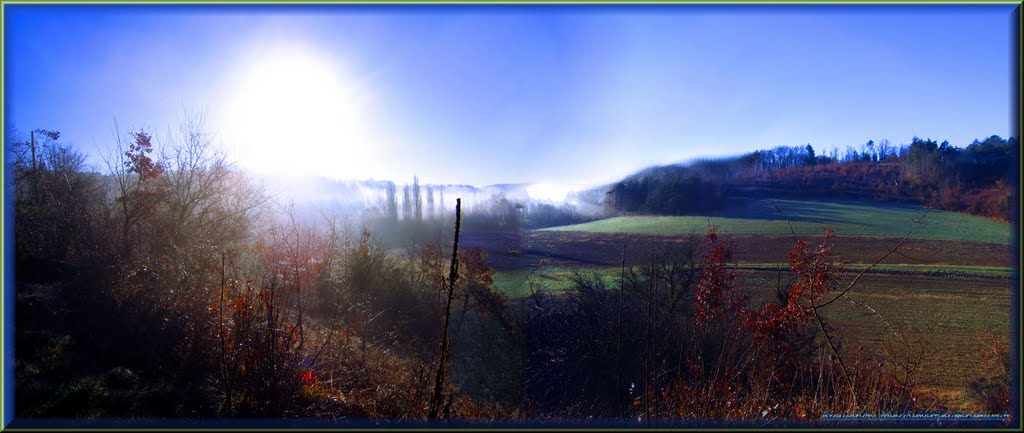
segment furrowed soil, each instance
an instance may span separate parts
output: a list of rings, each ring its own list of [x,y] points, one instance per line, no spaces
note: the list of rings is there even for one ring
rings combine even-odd
[[[870,273],[863,276],[847,294],[849,299],[842,298],[820,311],[825,321],[832,326],[846,349],[860,348],[882,360],[890,360],[895,356],[905,356],[903,340],[912,341],[913,347],[925,350],[924,361],[915,374],[922,388],[944,396],[943,403],[951,405],[962,404],[964,409],[971,408],[969,383],[985,374],[986,350],[995,341],[1007,342],[1010,330],[1011,283],[1009,279],[977,276],[936,276],[917,273],[889,274]],[[763,303],[771,300],[780,281],[783,286],[787,283],[788,273],[764,270],[740,270],[737,285],[751,295],[751,301]],[[839,287],[846,287],[857,273],[848,270],[842,277]],[[893,362],[887,362],[883,368],[895,368]]]
[[[846,349],[859,349],[881,360],[892,359],[901,349],[900,339],[907,339],[926,349],[925,362],[916,372],[923,398],[934,398],[953,410],[970,411],[979,408],[972,398],[969,383],[985,374],[985,349],[995,341],[1009,341],[1011,286],[1016,275],[1012,245],[968,241],[907,239],[899,250],[882,261],[880,267],[865,274],[848,294],[850,300],[840,299],[821,312]],[[522,296],[530,285],[554,292],[571,289],[566,268],[587,268],[600,273],[611,286],[617,285],[618,268],[625,253],[627,267],[649,257],[652,249],[685,248],[689,242],[704,243],[703,236],[539,231],[510,233],[465,233],[460,247],[486,249],[489,262],[501,278],[494,286],[512,296]],[[793,236],[722,235],[734,246],[733,262],[737,264],[737,286],[751,294],[751,303],[773,300],[777,286],[788,284],[788,254],[794,246]],[[839,286],[845,287],[858,272],[901,242],[900,238],[833,237],[833,255],[836,263],[849,263]],[[801,236],[804,241],[816,242],[821,236]],[[882,368],[893,368],[891,361]]]
[[[649,257],[651,251],[655,249],[684,247],[693,240],[687,235],[651,235],[579,232],[526,231],[522,232],[464,233],[460,243],[461,248],[480,248],[487,251],[490,265],[497,270],[512,270],[546,266],[618,266],[621,262],[624,250],[628,266],[633,258]],[[970,266],[1013,267],[1012,245],[966,241],[907,239],[899,250],[885,259],[881,264],[910,264],[923,265],[936,264]],[[794,245],[793,236],[778,236],[732,235],[722,233],[734,246],[734,261],[744,263],[773,263],[788,262],[788,253]],[[872,263],[902,241],[896,238],[853,237],[833,237],[833,255],[837,262]],[[821,237],[800,236],[805,241],[814,242]],[[695,239],[699,244],[705,240],[698,235]]]

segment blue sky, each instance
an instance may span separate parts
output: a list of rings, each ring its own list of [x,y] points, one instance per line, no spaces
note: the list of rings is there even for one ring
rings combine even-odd
[[[894,144],[907,143],[916,135],[963,145],[992,134],[1012,136],[1012,5],[966,6],[552,6],[304,6],[4,5],[5,121],[21,131],[40,128],[60,130],[64,140],[82,149],[98,168],[111,142],[115,118],[121,130],[148,128],[163,144],[185,111],[204,111],[207,128],[241,166],[260,172],[403,180],[418,174],[422,182],[486,184],[526,182],[593,183],[612,181],[649,165],[677,162],[697,157],[734,155],[756,149],[808,144],[820,150],[888,139]]]

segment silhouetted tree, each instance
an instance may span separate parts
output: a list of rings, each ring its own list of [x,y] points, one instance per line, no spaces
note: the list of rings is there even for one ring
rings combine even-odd
[[[398,218],[398,207],[396,189],[394,182],[389,181],[385,184],[386,204],[386,209],[385,214],[388,219],[393,222],[397,222]]]
[[[433,187],[428,185],[426,189],[427,218],[431,220],[436,219],[435,210],[434,195],[433,191],[434,191]]]
[[[403,213],[403,221],[409,221],[412,219],[413,211],[413,201],[409,185],[403,185],[403,201],[402,205]]]
[[[414,180],[411,193],[413,198],[413,203],[414,209],[413,211],[415,219],[417,223],[421,223],[423,219],[423,203],[418,177],[414,176]]]
[[[814,150],[810,143],[806,145],[806,146],[803,165],[808,166],[816,164],[817,160]]]

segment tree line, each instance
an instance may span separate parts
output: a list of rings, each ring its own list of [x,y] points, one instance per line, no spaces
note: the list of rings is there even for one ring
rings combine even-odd
[[[1005,221],[1012,218],[1010,202],[1011,186],[1017,182],[1016,172],[1019,142],[1015,137],[1005,139],[994,135],[982,141],[976,140],[962,148],[943,142],[915,137],[909,145],[895,146],[884,140],[877,143],[870,141],[857,148],[850,146],[841,156],[835,147],[828,155],[817,153],[811,145],[760,150],[732,158],[704,159],[685,164],[650,168],[613,184],[606,193],[605,202],[608,207],[618,212],[669,214],[680,214],[720,209],[735,197],[820,197],[831,196],[875,200],[908,202],[948,210],[966,212]]]

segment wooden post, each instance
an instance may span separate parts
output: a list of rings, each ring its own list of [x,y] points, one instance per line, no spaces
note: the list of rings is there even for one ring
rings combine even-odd
[[[436,419],[443,403],[443,384],[445,380],[447,362],[449,347],[448,330],[450,323],[451,306],[458,275],[458,245],[461,221],[461,198],[456,199],[456,221],[452,256],[449,275],[444,285],[447,290],[447,298],[440,350],[440,358],[437,365],[434,388],[429,410],[428,419]]]

